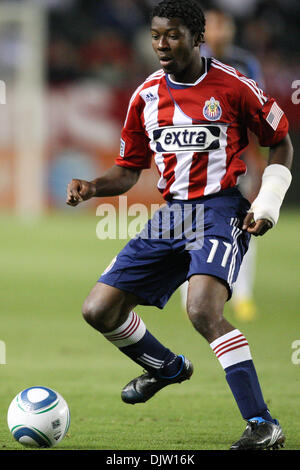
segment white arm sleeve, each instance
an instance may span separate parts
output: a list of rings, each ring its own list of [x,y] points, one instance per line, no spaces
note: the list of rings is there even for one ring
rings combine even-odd
[[[254,218],[255,222],[260,219],[266,219],[270,221],[273,226],[277,223],[281,206],[286,193],[291,183],[292,178],[290,170],[282,164],[271,164],[265,168],[262,178],[262,182],[260,190],[256,198],[253,202],[249,211],[254,213]]]

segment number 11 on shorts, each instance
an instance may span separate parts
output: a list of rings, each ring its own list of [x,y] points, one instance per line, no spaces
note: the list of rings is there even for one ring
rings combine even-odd
[[[219,245],[219,241],[215,239],[210,239],[209,241],[211,242],[212,246],[211,250],[207,259],[207,263],[212,263],[215,257],[215,255]],[[224,242],[222,242],[225,247],[225,251],[222,260],[221,265],[224,269],[225,268],[230,254],[231,253],[232,245],[229,243],[222,241]]]

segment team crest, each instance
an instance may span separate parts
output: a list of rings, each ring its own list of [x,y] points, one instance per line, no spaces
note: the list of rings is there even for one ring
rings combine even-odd
[[[207,100],[203,109],[203,114],[206,119],[213,121],[219,120],[222,114],[222,109],[218,100],[217,100],[213,97],[211,97],[210,100]]]

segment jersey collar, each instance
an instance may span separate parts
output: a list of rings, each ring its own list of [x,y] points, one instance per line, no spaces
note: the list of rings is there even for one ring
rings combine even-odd
[[[198,85],[206,76],[209,70],[211,60],[205,57],[202,57],[202,61],[204,66],[204,71],[202,75],[193,83],[183,83],[177,82],[171,79],[169,74],[165,74],[165,76],[167,83],[170,88],[177,89],[184,89],[192,87]]]

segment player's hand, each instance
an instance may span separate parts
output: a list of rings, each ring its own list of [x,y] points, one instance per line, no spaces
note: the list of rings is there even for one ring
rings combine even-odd
[[[80,203],[91,198],[91,197],[95,196],[96,190],[94,183],[83,180],[74,179],[68,184],[67,191],[67,196],[66,203],[71,206],[76,206]]]
[[[253,212],[249,212],[251,213],[248,213],[243,222],[243,224],[242,229],[245,230],[252,235],[256,236],[260,236],[265,234],[268,230],[272,228],[272,223],[266,219],[258,219],[255,223]]]

